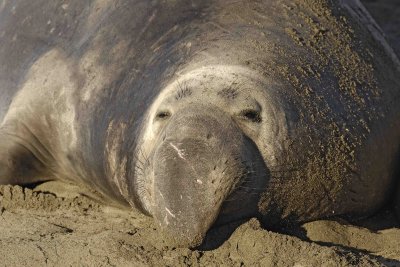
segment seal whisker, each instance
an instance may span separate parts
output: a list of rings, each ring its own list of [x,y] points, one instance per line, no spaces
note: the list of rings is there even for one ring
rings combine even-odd
[[[150,165],[150,163],[149,159],[145,154],[142,148],[141,150],[140,148],[140,152],[145,162]]]

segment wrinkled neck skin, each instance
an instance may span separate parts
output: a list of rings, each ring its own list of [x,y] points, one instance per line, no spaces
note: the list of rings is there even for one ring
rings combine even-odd
[[[211,65],[180,72],[180,76],[171,81],[161,92],[148,111],[140,138],[141,142],[135,151],[138,158],[135,168],[135,178],[133,184],[129,187],[137,198],[136,203],[146,213],[152,216],[163,231],[174,239],[179,246],[194,246],[200,244],[209,228],[216,222],[220,224],[253,216],[257,216],[259,199],[269,179],[267,165],[274,164],[279,145],[286,134],[286,119],[277,98],[270,92],[274,92],[274,85],[255,71],[236,65]],[[271,86],[271,90],[264,89]]]

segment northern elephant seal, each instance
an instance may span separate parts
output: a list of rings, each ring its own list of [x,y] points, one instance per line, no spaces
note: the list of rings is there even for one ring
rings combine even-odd
[[[194,246],[201,243],[208,229],[215,223],[223,223],[257,215],[268,225],[286,222],[300,222],[338,215],[365,216],[373,213],[383,205],[390,195],[399,194],[393,189],[398,179],[394,174],[400,142],[400,71],[398,58],[385,41],[379,29],[358,1],[299,0],[241,1],[166,1],[126,0],[68,1],[2,1],[0,9],[0,121],[0,183],[21,184],[56,179],[85,183],[117,202],[125,203],[154,217],[160,227],[182,246]]]

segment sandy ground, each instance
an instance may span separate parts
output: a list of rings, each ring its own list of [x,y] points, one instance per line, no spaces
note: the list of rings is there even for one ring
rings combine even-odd
[[[319,221],[306,224],[303,227],[309,240],[305,241],[293,236],[275,233],[262,229],[256,219],[252,219],[236,228],[232,234],[226,228],[216,229],[210,234],[209,243],[217,248],[206,251],[169,247],[161,238],[151,219],[131,211],[105,206],[82,195],[87,194],[80,187],[50,181],[33,190],[16,186],[0,186],[1,215],[0,220],[0,265],[11,266],[37,266],[46,265],[55,266],[203,266],[329,266],[379,266],[383,264],[390,266],[400,265],[400,230],[389,224],[386,228],[381,221],[388,223],[393,221],[389,214],[382,214],[384,218],[367,221],[369,228],[349,225],[345,222],[327,221]],[[379,225],[386,229],[372,229]]]
[[[164,242],[151,219],[137,213],[120,208],[107,206],[98,201],[92,200],[97,196],[81,187],[54,182],[48,182],[33,189],[16,186],[0,186],[0,266],[194,266],[374,266],[400,266],[400,225],[389,209],[371,218],[351,224],[343,220],[310,222],[302,226],[303,232],[299,237],[276,233],[261,228],[257,219],[252,219],[242,224],[213,230],[208,237],[205,249],[192,250],[172,247]],[[365,0],[367,6],[386,32],[389,40],[399,54],[400,48],[400,0],[381,0],[377,1]]]

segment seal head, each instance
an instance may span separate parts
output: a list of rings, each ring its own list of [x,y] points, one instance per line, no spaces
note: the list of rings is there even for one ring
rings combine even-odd
[[[245,68],[228,66],[215,66],[194,70],[184,75],[166,87],[149,112],[148,124],[142,134],[144,141],[139,149],[143,151],[138,155],[149,155],[138,161],[136,185],[142,208],[154,217],[158,225],[180,245],[187,246],[195,246],[200,244],[209,228],[216,222],[222,223],[257,215],[258,209],[259,193],[265,191],[267,173],[263,157],[256,144],[259,135],[268,120],[263,118],[266,104],[258,101],[267,97],[256,96],[263,91],[256,89],[262,85],[258,82],[255,73],[251,76]],[[234,84],[238,78],[247,85]]]

